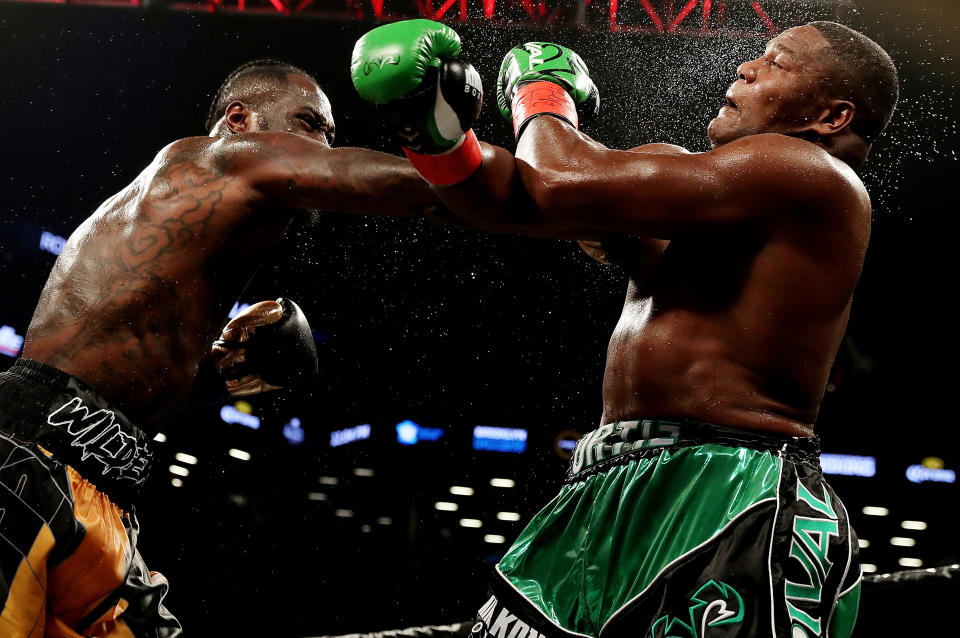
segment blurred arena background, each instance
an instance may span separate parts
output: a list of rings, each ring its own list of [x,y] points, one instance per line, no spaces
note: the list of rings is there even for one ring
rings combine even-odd
[[[247,60],[271,56],[312,70],[332,100],[339,144],[394,151],[370,106],[361,102],[349,84],[348,63],[354,40],[380,20],[422,15],[444,20],[456,28],[488,89],[477,133],[482,139],[508,146],[512,132],[494,108],[493,78],[507,48],[533,38],[561,41],[583,54],[601,91],[601,117],[587,132],[609,146],[624,148],[655,140],[706,150],[706,130],[739,63],[761,50],[770,34],[811,19],[835,19],[866,32],[889,50],[902,74],[899,111],[863,171],[875,208],[872,247],[818,424],[827,476],[846,503],[858,533],[866,571],[876,574],[960,563],[955,513],[960,505],[960,434],[951,401],[957,398],[955,239],[960,8],[953,0],[903,2],[855,0],[497,0],[196,0],[0,2],[0,194],[0,370],[12,364],[51,265],[65,237],[106,198],[134,178],[162,146],[179,137],[201,134],[209,99],[229,69]],[[624,296],[625,273],[593,263],[571,243],[436,228],[419,221],[326,214],[315,226],[292,231],[237,304],[284,296],[297,300],[311,320],[321,357],[321,379],[306,397],[270,396],[184,413],[164,430],[156,448],[159,459],[141,505],[141,554],[172,582],[168,604],[190,634],[297,636],[366,631],[469,619],[483,600],[487,573],[525,522],[557,490],[573,440],[598,425],[603,357]],[[865,593],[857,636],[892,635],[902,597]],[[909,603],[911,617],[956,599],[957,584]]]

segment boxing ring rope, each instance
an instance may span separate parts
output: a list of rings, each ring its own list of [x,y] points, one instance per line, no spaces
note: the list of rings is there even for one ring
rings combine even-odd
[[[903,631],[910,635],[946,635],[956,623],[953,605],[960,599],[960,563],[936,568],[916,569],[864,576],[860,610],[854,636],[889,636]],[[327,635],[309,638],[467,638],[475,622],[466,620],[458,623],[419,626],[365,633],[353,633],[341,635]]]

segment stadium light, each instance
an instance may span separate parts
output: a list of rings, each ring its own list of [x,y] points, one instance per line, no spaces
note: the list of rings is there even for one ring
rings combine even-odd
[[[330,433],[330,447],[339,447],[357,441],[370,439],[372,431],[370,424],[362,424],[352,427],[334,431]]]
[[[528,431],[523,428],[510,428],[495,426],[475,426],[473,432],[473,449],[480,451],[488,451],[512,453],[522,453],[526,451],[527,447]]]
[[[23,345],[24,340],[24,336],[17,334],[14,328],[10,326],[4,325],[0,327],[0,353],[4,354],[11,357],[17,357]]]
[[[228,450],[228,455],[239,460],[246,461],[250,460],[253,456],[248,452],[236,448],[232,448]]]
[[[450,502],[441,502],[443,501],[434,503],[434,509],[441,511],[457,511],[459,508],[458,504]]]
[[[179,452],[174,455],[176,460],[186,464],[192,465],[196,465],[198,461],[198,457],[185,453]]]
[[[916,545],[916,540],[911,538],[905,537],[892,537],[890,540],[890,544],[895,546],[908,547],[912,547]]]

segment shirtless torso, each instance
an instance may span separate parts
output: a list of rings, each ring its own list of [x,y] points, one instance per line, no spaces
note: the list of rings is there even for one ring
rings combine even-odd
[[[269,113],[274,129],[259,132],[244,104],[236,103],[238,126],[218,136],[187,138],[166,146],[130,185],[103,203],[68,239],[43,290],[25,340],[23,356],[47,363],[80,378],[145,427],[160,421],[189,394],[201,362],[231,308],[267,255],[286,231],[299,209],[316,209],[383,214],[414,214],[433,205],[437,199],[409,163],[393,156],[363,149],[329,147],[326,136],[332,128],[329,103],[312,79],[291,75],[289,90],[278,91]]]
[[[728,427],[810,437],[828,377],[846,326],[869,239],[871,207],[868,194],[852,168],[864,160],[870,146],[849,127],[855,111],[851,101],[831,98],[823,89],[825,39],[810,25],[788,30],[769,42],[763,57],[743,63],[721,109],[707,131],[715,148],[699,154],[668,144],[652,144],[625,151],[607,149],[556,117],[537,117],[528,123],[513,154],[485,144],[483,167],[468,180],[437,192],[450,209],[477,225],[491,230],[571,239],[627,242],[622,252],[630,278],[624,309],[609,344],[603,387],[603,423],[640,418],[689,418]]]

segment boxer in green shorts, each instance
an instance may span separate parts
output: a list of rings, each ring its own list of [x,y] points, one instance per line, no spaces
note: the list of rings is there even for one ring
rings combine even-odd
[[[377,103],[417,168],[452,212],[481,229],[578,240],[591,256],[606,263],[618,257],[630,277],[623,311],[608,346],[600,428],[579,442],[566,486],[531,523],[504,557],[473,633],[494,638],[581,636],[732,636],[849,637],[855,619],[860,575],[856,541],[841,503],[821,477],[814,425],[834,358],[843,337],[870,234],[871,200],[856,172],[891,118],[899,91],[891,58],[871,39],[835,22],[816,22],[789,29],[771,40],[760,57],[742,63],[707,132],[713,149],[698,154],[670,144],[649,144],[626,151],[609,149],[578,132],[579,121],[598,113],[599,95],[580,56],[558,43],[529,42],[508,52],[496,84],[497,103],[517,134],[516,153],[478,142],[470,128],[476,116],[479,76],[460,56],[460,39],[450,28],[427,20],[379,26],[356,43],[351,71],[360,96]],[[631,87],[631,68],[623,64],[621,99],[645,99],[657,86]]]
[[[590,433],[580,441],[573,456],[566,486],[529,524],[498,565],[487,627],[496,627],[494,612],[516,616],[546,635],[631,636],[649,625],[647,636],[703,636],[816,635],[849,636],[859,599],[860,570],[856,555],[857,541],[842,504],[824,481],[818,466],[819,451],[816,438],[782,437],[739,431],[692,421],[643,420],[614,423]],[[811,633],[793,633],[795,625]]]

